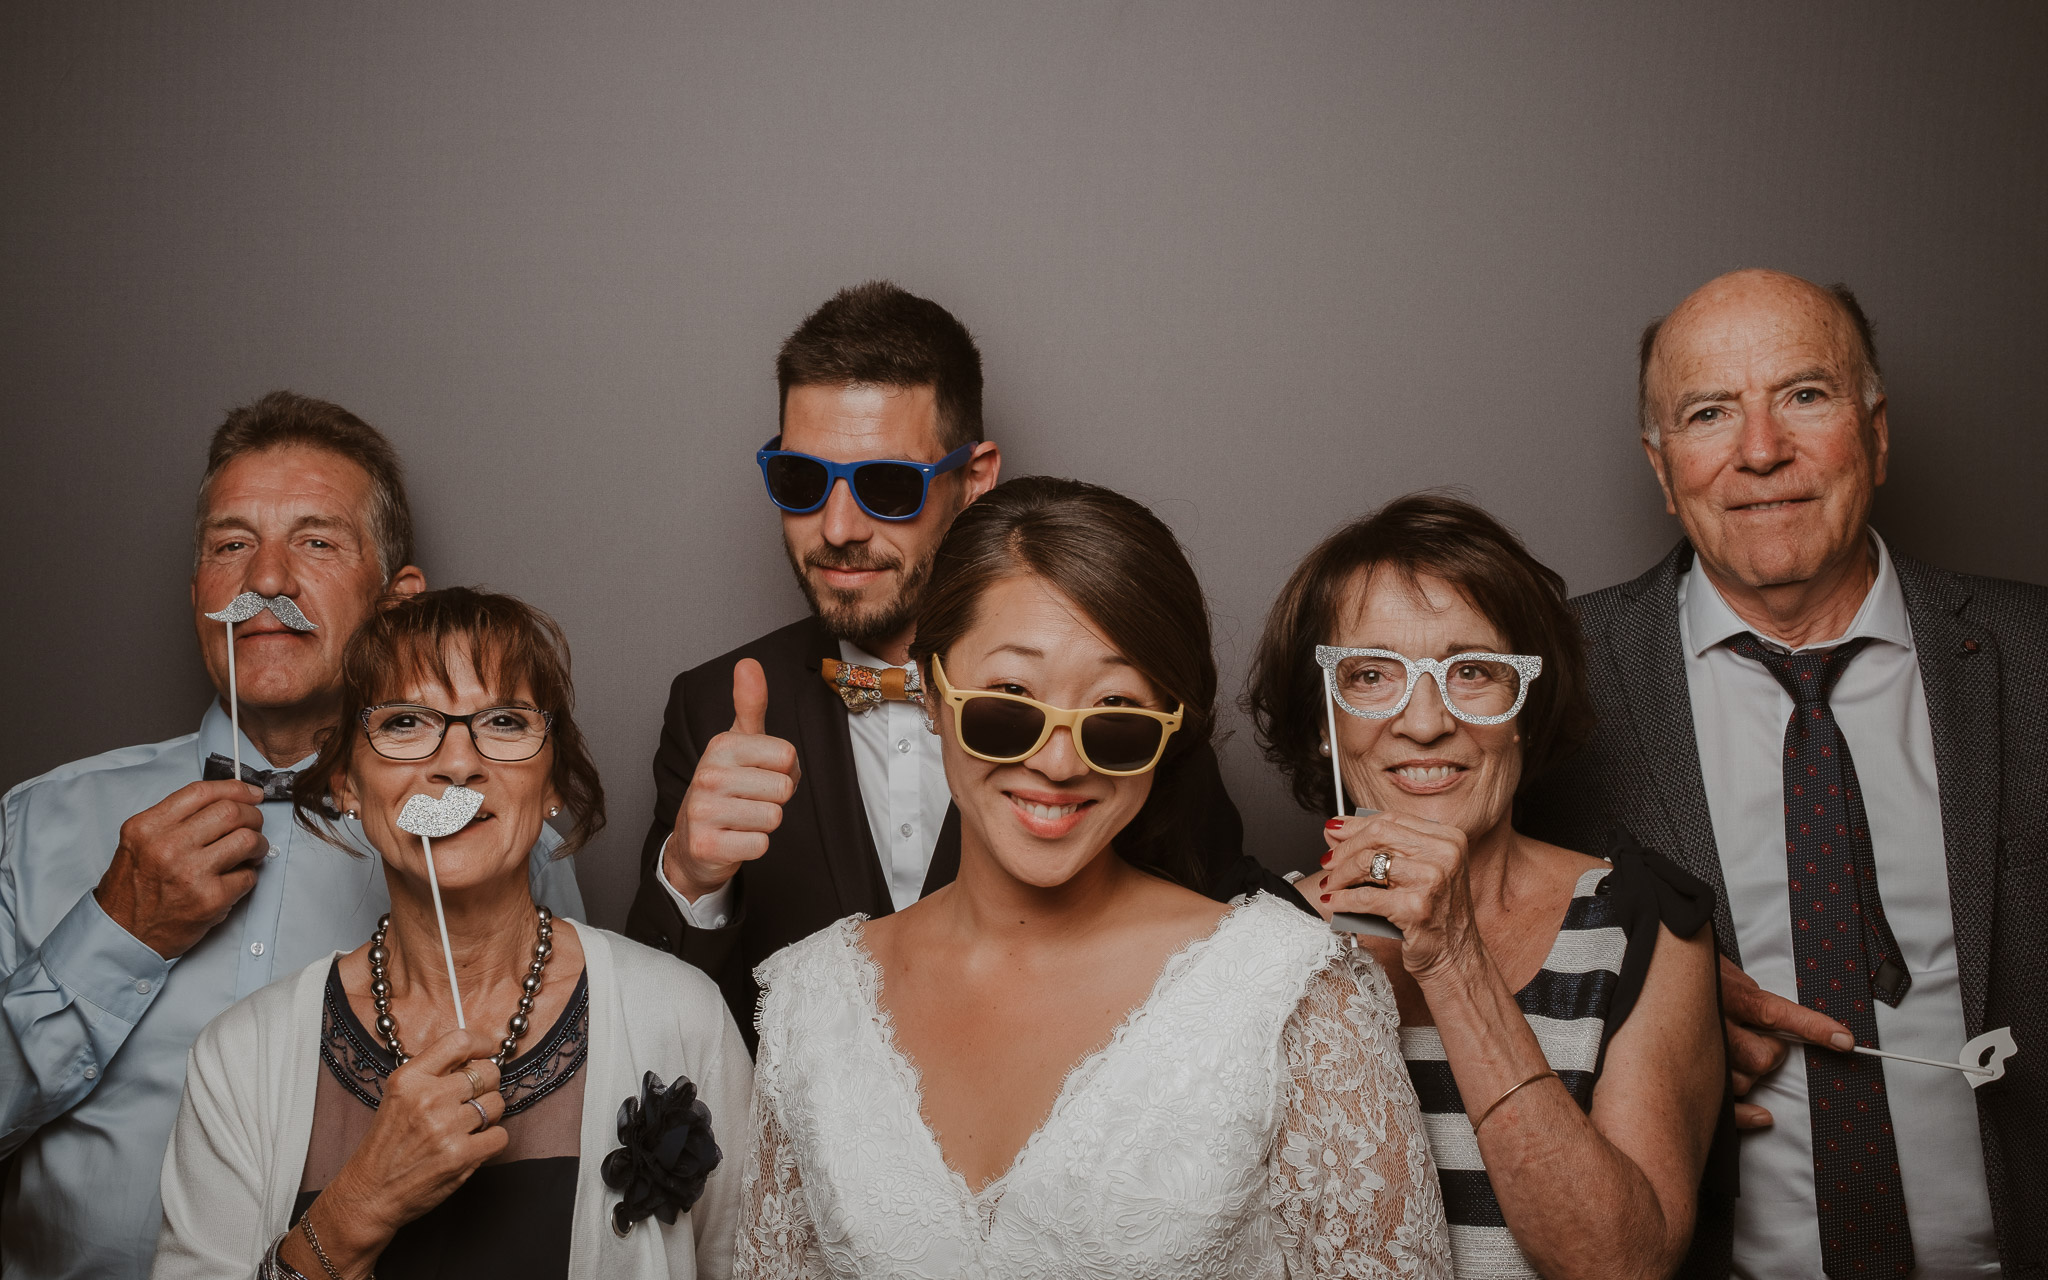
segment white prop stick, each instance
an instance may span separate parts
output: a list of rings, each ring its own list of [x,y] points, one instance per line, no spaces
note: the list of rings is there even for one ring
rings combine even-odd
[[[2017,1055],[2017,1046],[2009,1026],[1989,1031],[1966,1042],[1955,1062],[1930,1059],[1857,1045],[1852,1048],[1854,1053],[1962,1072],[1973,1090],[2005,1075],[2005,1060]],[[1816,1044],[1788,1034],[1778,1033],[1779,1038],[1798,1044],[1839,1052],[1828,1045]]]
[[[1362,913],[1336,912],[1331,915],[1330,926],[1337,931],[1401,940],[1404,936],[1399,928],[1383,917]],[[1325,691],[1329,753],[1332,764],[1336,817],[1345,818],[1348,806],[1341,770],[1338,747],[1335,697],[1329,688],[1326,674]],[[1369,816],[1377,811],[1359,810],[1358,814],[1347,816]]]
[[[230,698],[232,755],[234,768],[233,779],[239,782],[242,777],[239,750],[240,740],[238,704],[238,684],[235,664],[234,621],[225,621],[229,692]]]
[[[420,836],[425,856],[431,893],[449,978],[458,1028],[466,1030],[466,1021],[459,990],[431,846],[431,838],[453,835],[468,824],[483,803],[484,795],[461,785],[449,785],[438,799],[417,792],[407,799],[397,819],[399,829]]]
[[[235,667],[234,627],[236,623],[246,621],[268,608],[289,629],[304,632],[318,629],[287,595],[266,597],[255,591],[243,591],[221,611],[205,614],[210,619],[223,622],[226,627],[229,693],[233,744],[232,748],[235,780],[242,780],[239,750],[240,740],[238,702],[238,684]]]

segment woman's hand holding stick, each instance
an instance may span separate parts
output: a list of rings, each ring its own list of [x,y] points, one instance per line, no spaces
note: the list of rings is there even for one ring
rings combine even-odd
[[[361,1143],[304,1215],[327,1260],[344,1280],[367,1276],[397,1231],[444,1201],[483,1164],[506,1148],[508,1137],[497,1123],[504,1111],[498,1068],[489,1058],[498,1046],[482,1031],[459,1029],[439,1038],[387,1078],[376,1116]],[[305,1275],[319,1279],[328,1273],[303,1230],[293,1229],[280,1247],[280,1257]]]

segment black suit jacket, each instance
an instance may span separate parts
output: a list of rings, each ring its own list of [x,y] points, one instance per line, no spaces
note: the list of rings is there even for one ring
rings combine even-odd
[[[2013,1278],[2048,1276],[2048,588],[1948,572],[1891,552],[1905,601],[1930,714],[1963,1006],[1968,1035],[2010,1025],[2022,1051],[2008,1062],[2006,1077],[1974,1092],[2003,1272]],[[1521,830],[1571,848],[1599,848],[1610,830],[1621,828],[1716,888],[1719,946],[1740,962],[1705,792],[1679,635],[1676,587],[1694,552],[1684,541],[1657,566],[1633,581],[1573,600],[1584,633],[1599,726],[1589,747],[1532,784],[1522,799]],[[1704,1213],[1688,1273],[1726,1275],[1729,1223],[1710,1223]]]
[[[894,908],[860,795],[844,703],[819,676],[821,659],[839,657],[837,642],[810,616],[678,676],[673,683],[653,768],[658,790],[653,820],[643,848],[640,884],[628,917],[627,936],[674,953],[717,980],[751,1049],[758,992],[751,970],[773,952],[855,912],[884,916]],[[802,775],[765,855],[739,868],[732,923],[716,931],[689,926],[656,877],[660,853],[705,745],[733,721],[731,682],[734,663],[749,656],[762,663],[769,688],[765,730],[796,745]],[[1224,788],[1214,754],[1206,745],[1188,761],[1190,792],[1204,801],[1187,825],[1208,875],[1207,893],[1221,900],[1262,887],[1308,909],[1293,888],[1242,852],[1242,820]],[[949,808],[924,885],[925,894],[952,881],[959,867],[960,828],[958,808]]]

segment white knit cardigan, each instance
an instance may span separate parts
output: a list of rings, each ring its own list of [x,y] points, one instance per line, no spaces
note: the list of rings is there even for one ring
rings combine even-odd
[[[575,1280],[620,1277],[726,1280],[731,1271],[741,1170],[747,1147],[752,1067],[718,988],[699,969],[606,931],[564,920],[581,939],[588,982],[590,1047],[584,1066],[580,1157],[568,1273]],[[152,1280],[247,1278],[255,1273],[271,1243],[286,1229],[300,1183],[312,1129],[324,992],[331,956],[267,987],[229,1008],[202,1031],[189,1055],[185,1092],[163,1166],[161,1227]],[[686,1074],[709,1109],[723,1159],[696,1205],[669,1227],[650,1216],[619,1237],[610,1220],[619,1197],[600,1177],[600,1162],[619,1144],[616,1127],[621,1102],[641,1093],[643,1072],[652,1070],[666,1082]]]

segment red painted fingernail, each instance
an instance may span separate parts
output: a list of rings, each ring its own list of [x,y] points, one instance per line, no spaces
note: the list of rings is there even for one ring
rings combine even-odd
[[[1325,903],[1330,902],[1332,894],[1325,893],[1321,895],[1320,900]]]
[[[1319,879],[1318,884],[1318,888],[1327,887],[1327,874]]]
[[[1325,821],[1325,830],[1333,830],[1340,829],[1343,824],[1343,819],[1334,817]]]
[[[1328,866],[1333,857],[1333,852],[1326,852],[1321,856],[1320,865]]]

